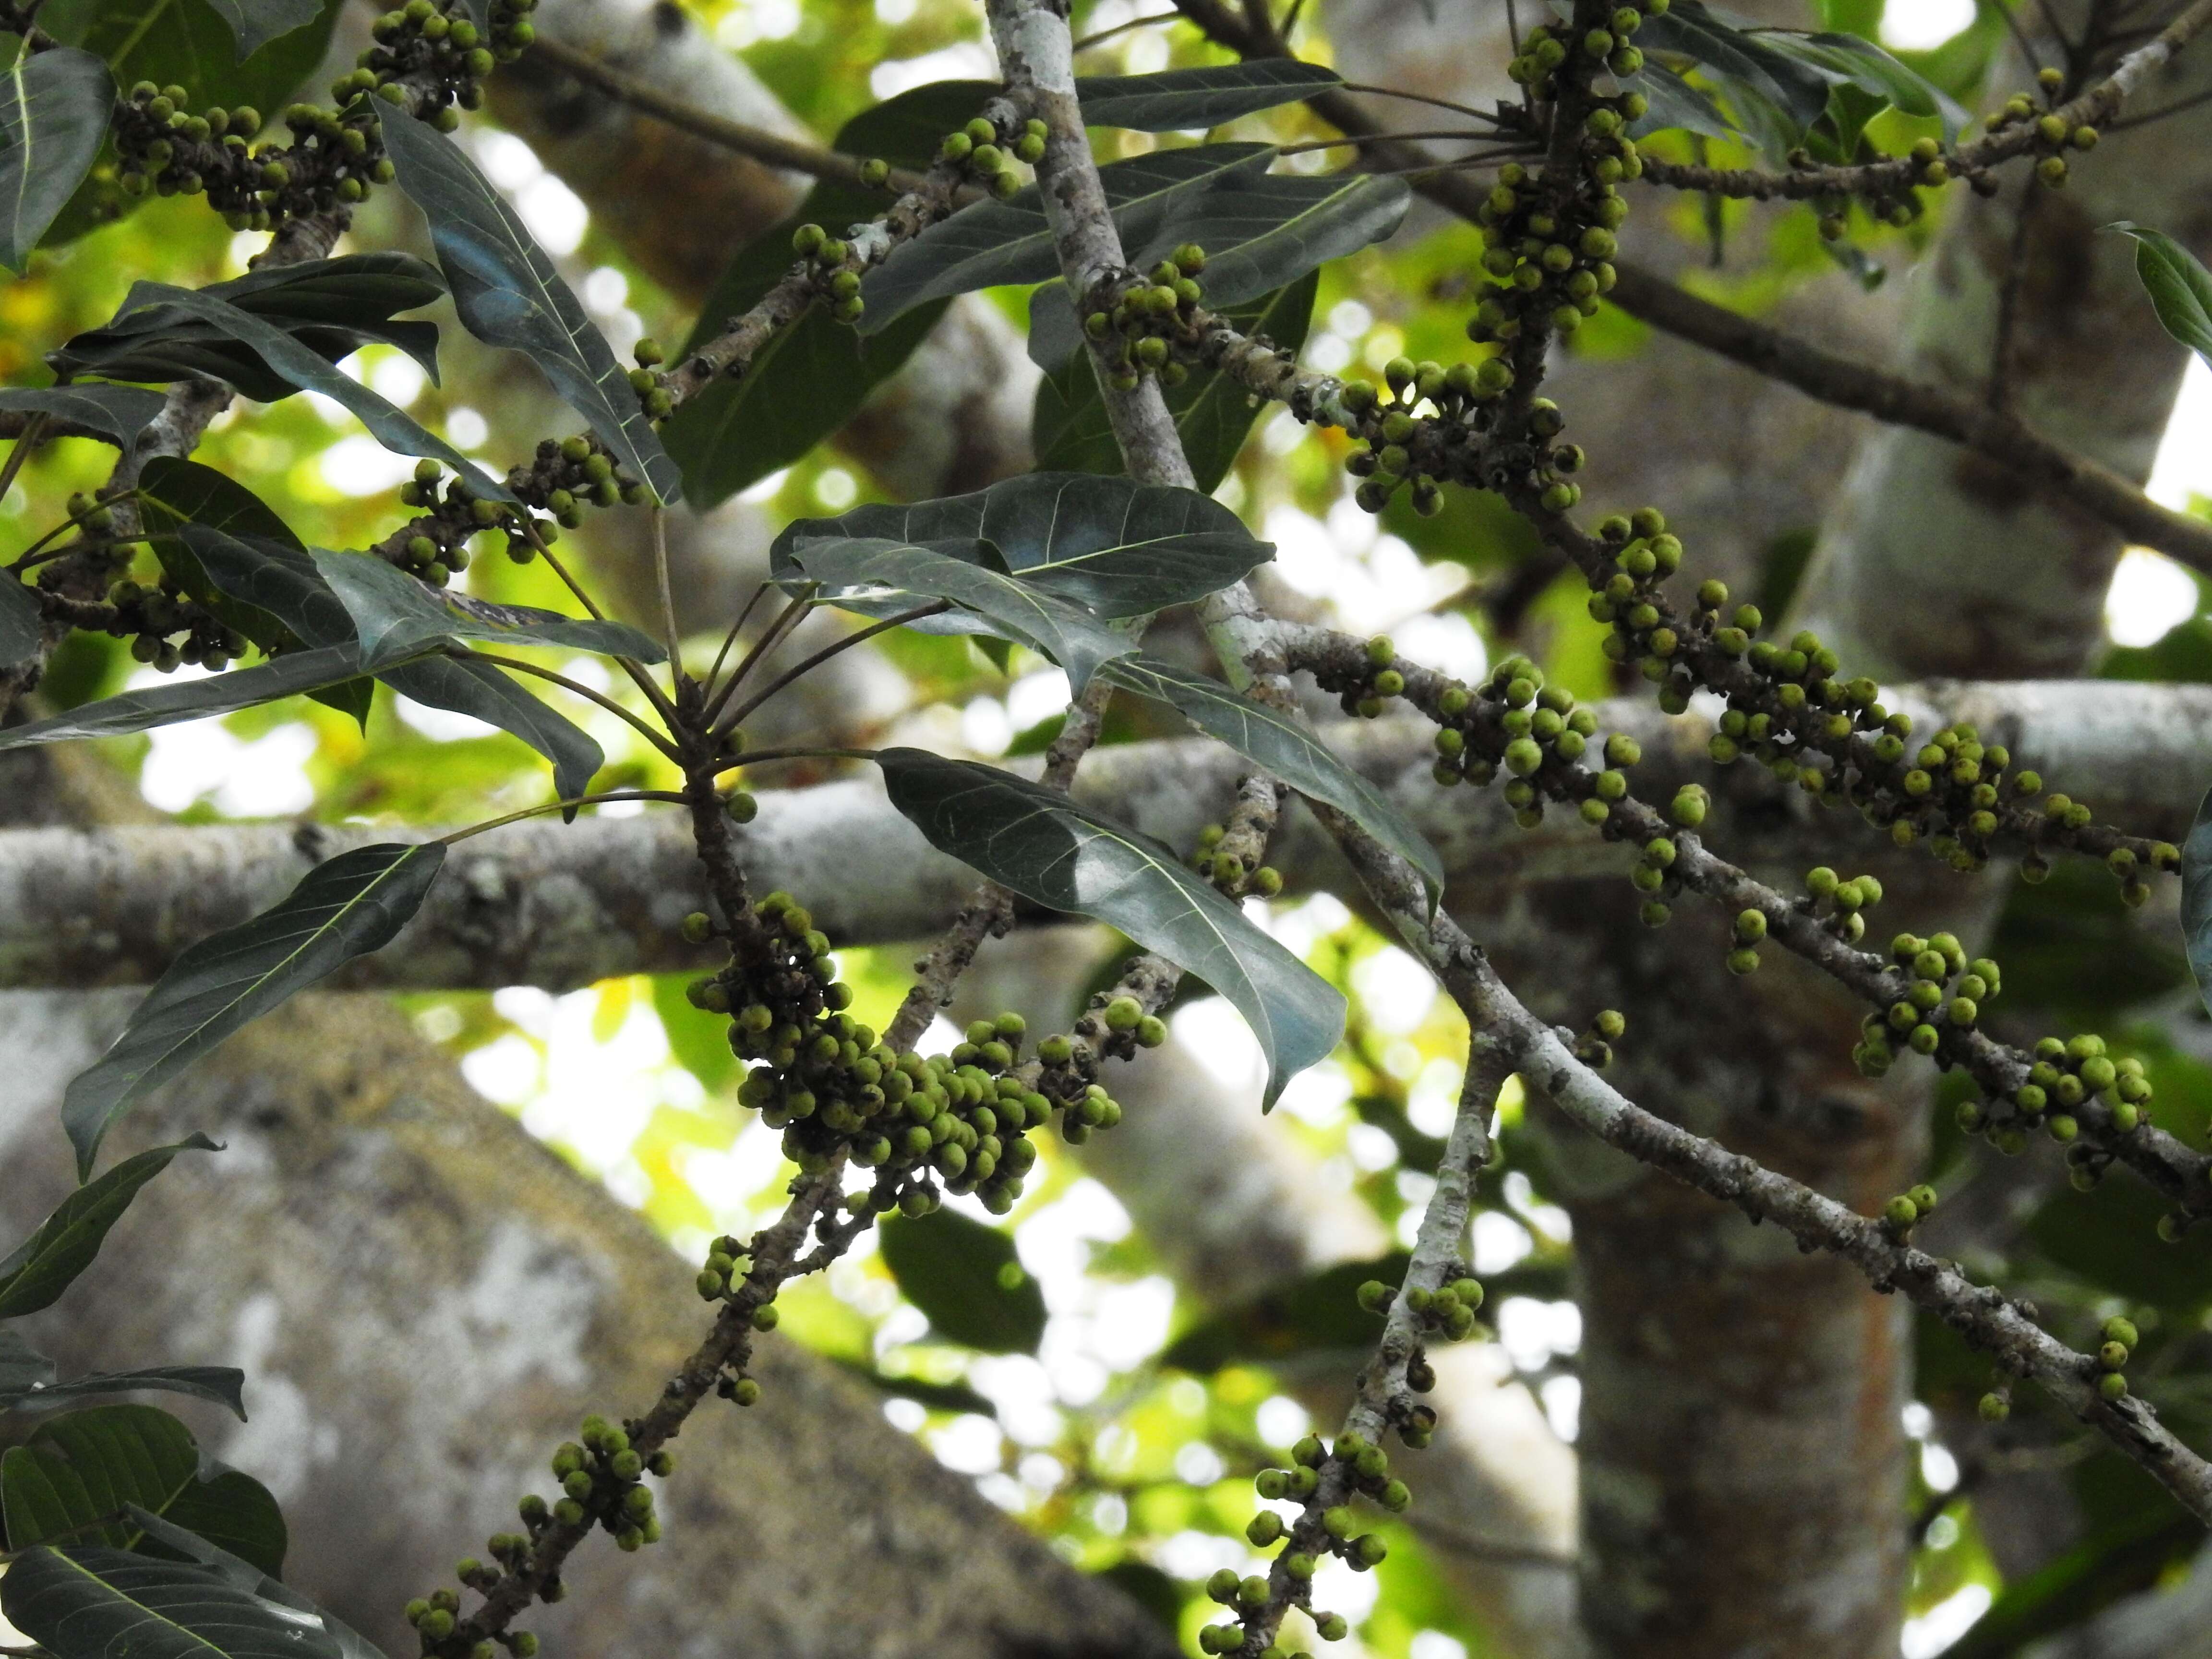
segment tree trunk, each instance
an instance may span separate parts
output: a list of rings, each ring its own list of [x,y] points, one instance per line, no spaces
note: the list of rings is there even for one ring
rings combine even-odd
[[[246,1370],[249,1423],[188,1407],[210,1451],[264,1480],[284,1504],[295,1543],[287,1577],[396,1654],[413,1643],[398,1612],[513,1518],[521,1493],[553,1492],[545,1461],[586,1411],[641,1412],[708,1324],[691,1272],[636,1216],[467,1089],[447,1060],[380,998],[308,997],[241,1033],[131,1123],[133,1144],[210,1130],[226,1150],[181,1158],[143,1195],[90,1273],[31,1333],[70,1372],[132,1362],[236,1364]],[[676,1445],[678,1468],[664,1489],[665,1541],[635,1558],[598,1541],[580,1552],[565,1602],[529,1618],[556,1653],[651,1656],[707,1650],[779,1658],[1174,1655],[1173,1638],[1114,1589],[1073,1570],[884,1419],[874,1392],[782,1337],[758,1345],[762,1401],[749,1412],[709,1400]],[[0,1109],[0,1232],[20,1237],[70,1188],[69,1155],[53,1119],[59,1087],[127,1011],[132,994],[0,995],[13,1083]]]

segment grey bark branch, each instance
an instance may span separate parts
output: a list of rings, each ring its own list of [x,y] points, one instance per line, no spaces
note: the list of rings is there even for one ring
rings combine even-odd
[[[343,985],[456,989],[522,984],[565,990],[625,973],[685,969],[708,960],[679,939],[677,925],[703,897],[687,834],[676,817],[650,812],[635,817],[522,823],[465,843],[419,919],[391,948],[350,968]],[[319,859],[372,841],[427,839],[437,830],[245,825],[0,830],[0,987],[59,988],[151,982],[185,945],[273,904]],[[2186,830],[2212,735],[2212,688],[2113,681],[1908,687],[1894,704],[1941,720],[1967,718],[2101,812],[2144,832],[2175,838]],[[869,777],[762,795],[760,817],[742,832],[744,860],[762,886],[807,893],[822,928],[840,944],[870,945],[919,938],[950,921],[973,890],[966,867],[929,848]],[[1534,832],[1519,831],[1494,792],[1435,790],[1426,721],[1392,718],[1327,727],[1331,744],[1415,816],[1456,880],[1494,889],[1520,879],[1620,874],[1626,855],[1564,815]],[[1235,793],[1240,762],[1220,745],[1192,739],[1112,745],[1091,754],[1076,793],[1171,846],[1224,817]],[[1626,699],[1599,705],[1602,727],[1638,738],[1652,793],[1706,772],[1705,723]],[[1271,853],[1295,888],[1324,883],[1338,866],[1310,820],[1291,814]],[[1729,800],[1804,817],[1801,793],[1746,766],[1729,775]]]

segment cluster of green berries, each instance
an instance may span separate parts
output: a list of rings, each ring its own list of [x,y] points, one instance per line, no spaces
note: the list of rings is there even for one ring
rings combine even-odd
[[[141,80],[118,102],[112,122],[118,167],[118,186],[126,197],[210,194],[220,211],[247,214],[249,226],[260,204],[247,185],[258,183],[258,158],[249,154],[250,142],[261,129],[261,115],[249,106],[229,109],[214,106],[195,115],[188,110],[189,94],[182,86],[162,87]]]
[[[1200,830],[1192,862],[1224,894],[1233,898],[1250,896],[1272,899],[1282,891],[1283,881],[1279,871],[1266,864],[1249,870],[1243,857],[1222,848],[1228,831],[1224,824],[1208,824]],[[1159,1040],[1164,1041],[1165,1026],[1153,1016],[1143,1017],[1159,1030]],[[1141,1046],[1158,1047],[1158,1042],[1146,1042],[1140,1035]],[[1134,1006],[1135,998],[1125,999]]]
[[[2067,152],[2092,150],[2100,141],[2100,135],[2094,126],[2070,124],[2057,109],[2057,101],[2066,83],[2062,70],[2048,67],[2039,72],[2039,88],[2045,102],[2039,113],[2037,101],[2026,94],[2016,94],[1987,119],[1991,133],[2032,122],[2035,151],[2039,157],[2035,168],[2036,178],[2052,187],[2063,185],[2069,175]]]
[[[854,1195],[862,1206],[922,1216],[938,1206],[938,1188],[976,1195],[995,1214],[1010,1210],[1037,1154],[1025,1133],[1048,1122],[1054,1103],[1023,1079],[1019,1060],[1025,1024],[1012,1013],[975,1024],[949,1055],[895,1054],[870,1028],[850,1017],[851,988],[835,977],[828,939],[792,896],[777,891],[755,906],[759,934],[741,961],[691,987],[691,1000],[704,1009],[732,1014],[729,1042],[739,1058],[757,1062],[739,1089],[738,1100],[783,1133],[783,1153],[810,1174],[828,1167],[839,1154],[878,1174],[872,1192]],[[1073,1139],[1119,1121],[1120,1106],[1094,1085],[1065,1104],[1063,1133]],[[686,937],[703,939],[714,927],[703,912],[686,920]]]
[[[1616,9],[1604,26],[1579,33],[1566,25],[1533,27],[1522,39],[1520,54],[1508,64],[1508,75],[1541,100],[1556,95],[1556,77],[1576,57],[1624,78],[1639,72],[1644,66],[1644,53],[1630,42],[1646,17],[1664,16],[1671,8],[1671,0],[1639,0],[1639,4]]]
[[[629,382],[639,396],[641,408],[649,421],[658,423],[673,413],[674,403],[671,393],[663,386],[655,368],[665,361],[665,354],[657,342],[648,337],[639,339],[633,354],[636,366],[628,374]]]
[[[696,1278],[696,1288],[702,1299],[712,1302],[733,1300],[745,1285],[753,1264],[745,1243],[732,1236],[723,1235],[714,1240]],[[748,1409],[758,1401],[762,1391],[758,1382],[745,1375],[735,1361],[726,1361],[724,1370],[716,1381],[717,1396]],[[771,1286],[768,1295],[753,1304],[750,1316],[750,1329],[763,1334],[775,1329],[781,1321]]]
[[[1044,121],[1031,118],[1018,136],[1009,141],[989,119],[979,116],[944,139],[939,151],[940,161],[955,165],[996,198],[1005,199],[1019,191],[1023,181],[1012,165],[1015,161],[1034,165],[1044,153],[1048,130]]]
[[[412,101],[416,114],[449,132],[459,122],[452,106],[472,110],[481,106],[483,83],[496,64],[515,61],[536,38],[529,17],[538,0],[492,0],[483,33],[453,0],[406,0],[403,7],[382,14],[371,27],[375,44],[359,57],[356,71],[331,88],[342,105],[356,92],[372,92],[398,106]]]
[[[1676,867],[1681,851],[1673,837],[1662,834],[1644,841],[1630,868],[1629,880],[1642,899],[1639,919],[1646,927],[1664,927],[1671,919],[1674,902],[1679,896],[1680,878]],[[1624,734],[1616,734],[1607,742],[1607,770],[1596,775],[1592,799],[1626,799],[1627,769],[1640,759],[1640,746]],[[1669,804],[1666,817],[1677,829],[1695,830],[1702,825],[1710,809],[1710,797],[1701,785],[1683,785]],[[1735,935],[1737,945],[1728,960],[1731,970],[1741,974],[1756,969],[1757,958],[1744,917],[1739,916]],[[1609,816],[1602,826],[1608,836],[1620,833]]]
[[[1453,1342],[1463,1341],[1477,1333],[1475,1316],[1484,1304],[1485,1291],[1478,1280],[1466,1273],[1456,1273],[1434,1291],[1415,1285],[1401,1292],[1378,1280],[1364,1281],[1358,1289],[1357,1298],[1364,1311],[1386,1316],[1401,1297],[1423,1334]],[[1419,1391],[1427,1392],[1421,1380],[1409,1376],[1409,1382]],[[1426,1370],[1425,1363],[1417,1352],[1412,1364]]]
[[[465,1588],[488,1594],[509,1577],[528,1572],[538,1543],[549,1531],[596,1524],[610,1533],[622,1549],[632,1552],[660,1539],[652,1492],[641,1483],[645,1474],[665,1477],[673,1472],[674,1458],[665,1449],[645,1456],[631,1447],[631,1431],[594,1413],[583,1419],[578,1441],[562,1444],[550,1461],[550,1472],[561,1484],[561,1496],[550,1504],[537,1494],[526,1495],[517,1506],[524,1531],[494,1534],[487,1541],[489,1561],[466,1557],[456,1564],[456,1577]],[[506,1632],[471,1643],[458,1632],[459,1601],[455,1592],[442,1589],[406,1604],[405,1617],[418,1632],[424,1659],[495,1659],[495,1643],[516,1659],[534,1659],[540,1644],[528,1632]],[[538,1588],[538,1599],[550,1604],[564,1599],[565,1589],[556,1574]]]
[[[1923,1056],[1935,1056],[1947,1034],[1975,1030],[1984,1005],[2000,994],[2002,978],[1997,963],[1986,957],[1968,960],[1958,939],[1948,932],[1924,938],[1905,932],[1892,939],[1889,956],[1905,977],[1902,994],[1886,1009],[1868,1015],[1862,1024],[1860,1044],[1853,1050],[1852,1060],[1863,1074],[1878,1078],[1891,1069],[1899,1044]],[[1972,1102],[1972,1122],[1962,1111],[1961,1126],[1975,1130],[1988,1126],[1989,1114],[1978,1105]],[[2031,1096],[2041,1110],[2040,1092]]]
[[[168,674],[183,663],[219,672],[246,652],[246,639],[180,591],[172,578],[165,575],[151,587],[126,578],[110,589],[106,598],[115,613],[104,629],[112,637],[130,639],[132,659]]]
[[[1641,176],[1644,163],[1626,129],[1646,111],[1646,100],[1638,92],[1596,101],[1583,120],[1580,173],[1575,195],[1564,202],[1543,188],[1540,180],[1517,161],[1504,165],[1477,215],[1484,241],[1483,270],[1498,284],[1481,301],[1468,325],[1468,337],[1478,342],[1510,342],[1534,329],[1570,335],[1598,309],[1599,297],[1615,285],[1616,233],[1630,211],[1619,185]]]
[[[1613,1057],[1614,1046],[1625,1035],[1626,1024],[1626,1016],[1618,1010],[1601,1010],[1577,1042],[1575,1052],[1577,1058],[1592,1069],[1601,1071],[1609,1066]]]
[[[1870,216],[1878,222],[1900,228],[1914,224],[1924,215],[1924,205],[1916,192],[1917,188],[1938,188],[1948,183],[1952,174],[1940,143],[1931,137],[1917,139],[1906,155],[1913,168],[1911,180],[1901,185],[1869,186],[1856,196]],[[1840,194],[1819,198],[1814,202],[1817,230],[1825,241],[1840,241],[1848,232],[1851,197]],[[1808,150],[1791,149],[1788,159],[1792,167],[1808,169],[1820,165]],[[1868,142],[1861,137],[1862,158],[1874,159]]]
[[[793,235],[793,250],[807,265],[813,282],[829,306],[830,315],[837,321],[851,324],[857,322],[866,309],[860,295],[863,271],[848,241],[830,236],[821,225],[809,222],[799,226]]]
[[[1262,1469],[1255,1479],[1255,1491],[1266,1502],[1290,1500],[1307,1505],[1307,1513],[1291,1523],[1274,1510],[1261,1510],[1246,1527],[1246,1540],[1257,1549],[1287,1546],[1281,1563],[1291,1585],[1290,1603],[1305,1609],[1323,1641],[1342,1641],[1350,1631],[1343,1615],[1314,1610],[1310,1588],[1324,1555],[1334,1555],[1358,1571],[1370,1571],[1388,1558],[1388,1545],[1378,1534],[1359,1531],[1359,1516],[1350,1500],[1363,1494],[1389,1513],[1402,1513],[1412,1503],[1409,1489],[1390,1474],[1388,1453],[1355,1431],[1346,1431],[1330,1444],[1310,1434],[1291,1448],[1290,1468]],[[1236,1613],[1237,1620],[1200,1628],[1198,1644],[1207,1654],[1235,1653],[1245,1645],[1248,1625],[1266,1616],[1273,1597],[1267,1578],[1223,1570],[1208,1579],[1208,1597]],[[1312,1505],[1326,1479],[1346,1499],[1315,1512]],[[1270,1646],[1261,1652],[1283,1655],[1284,1650]]]
[[[641,504],[649,498],[644,485],[621,471],[594,438],[580,434],[539,441],[532,465],[510,468],[506,482],[517,498],[551,516],[520,515],[508,504],[475,496],[458,476],[441,488],[444,471],[430,459],[419,462],[414,480],[400,488],[400,501],[421,514],[370,550],[440,587],[471,562],[466,544],[478,535],[501,533],[508,558],[526,564],[537,556],[538,544],[557,543],[561,529],[580,526],[586,507]],[[651,342],[643,342],[640,351],[652,352]]]
[[[1542,822],[1544,803],[1538,775],[1553,761],[1569,766],[1581,760],[1597,729],[1596,716],[1563,687],[1547,684],[1541,667],[1517,653],[1500,659],[1479,688],[1448,682],[1423,708],[1437,724],[1432,776],[1443,787],[1466,781],[1482,786],[1494,781],[1501,766],[1511,775],[1504,795],[1522,828],[1533,830]],[[1386,635],[1367,641],[1362,669],[1356,676],[1338,672],[1322,676],[1323,688],[1338,693],[1345,712],[1369,718],[1381,714],[1384,699],[1406,691],[1405,676],[1395,665],[1395,646]],[[1616,736],[1607,752],[1633,753],[1634,740]]]
[[[1207,264],[1202,246],[1185,243],[1143,277],[1131,276],[1083,318],[1085,335],[1100,346],[1109,363],[1109,383],[1116,391],[1133,391],[1143,374],[1154,374],[1166,388],[1179,386],[1188,378],[1188,368],[1174,356],[1175,343],[1187,334],[1203,294],[1197,278]]]
[[[1477,443],[1494,425],[1495,406],[1514,383],[1514,370],[1502,356],[1444,367],[1434,362],[1395,357],[1382,370],[1388,401],[1372,383],[1360,379],[1345,382],[1339,398],[1351,434],[1366,443],[1346,458],[1346,470],[1362,481],[1354,493],[1358,506],[1373,514],[1382,512],[1401,485],[1411,484],[1413,506],[1423,516],[1433,516],[1442,507],[1441,478],[1475,477]]]
[[[2124,1316],[2115,1316],[2105,1320],[2100,1329],[2100,1343],[2094,1358],[2096,1384],[2101,1398],[2109,1402],[2117,1402],[2130,1393],[2124,1370],[2141,1337],[2136,1324]]]
[[[2086,1033],[2064,1040],[2047,1036],[2036,1043],[2026,1080],[2005,1097],[1962,1103],[1957,1111],[1960,1128],[1985,1135],[1999,1151],[2015,1155],[2025,1148],[2027,1133],[2039,1127],[2066,1148],[2076,1186],[2084,1190],[2094,1186],[2111,1160],[2109,1153],[2081,1139],[2083,1104],[2101,1096],[2111,1133],[2125,1136],[2146,1121],[2154,1091],[2142,1061],[2133,1057],[2112,1058],[2101,1036]]]
[[[1636,667],[1657,690],[1660,706],[1670,714],[1685,711],[1693,684],[1683,653],[1687,642],[1679,624],[1660,603],[1660,586],[1681,567],[1685,549],[1657,508],[1644,507],[1631,515],[1611,514],[1598,523],[1597,538],[1612,555],[1609,568],[1595,568],[1587,575],[1593,590],[1587,605],[1589,616],[1612,628],[1600,647],[1610,661]],[[1726,588],[1716,581],[1700,591],[1700,605],[1710,599],[1725,604]],[[1755,626],[1759,613],[1746,606]]]
[[[1932,1187],[1923,1182],[1887,1200],[1879,1217],[1881,1230],[1893,1241],[1902,1243],[1907,1238],[1917,1224],[1934,1212],[1938,1204],[1938,1195]]]

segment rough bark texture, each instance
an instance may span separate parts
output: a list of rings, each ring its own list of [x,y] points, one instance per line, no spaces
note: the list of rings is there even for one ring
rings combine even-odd
[[[680,917],[706,902],[680,820],[653,808],[638,817],[532,821],[461,843],[422,915],[391,949],[349,968],[337,984],[459,989],[524,983],[564,990],[621,974],[691,968],[707,958],[677,934]],[[242,824],[0,830],[0,986],[64,988],[151,982],[185,945],[264,909],[298,881],[315,858],[374,841],[427,836],[430,831]],[[1903,699],[1926,719],[1969,718],[2115,822],[2179,840],[2197,807],[2195,760],[2212,746],[2212,688],[2118,683],[1926,685]],[[760,817],[741,833],[748,865],[766,885],[806,894],[819,924],[838,943],[876,944],[920,937],[944,923],[966,896],[973,875],[927,845],[867,775],[763,795]],[[1490,886],[1573,874],[1619,875],[1623,855],[1562,816],[1534,833],[1516,830],[1495,793],[1437,791],[1426,728],[1409,719],[1325,727],[1340,753],[1400,801],[1459,878]],[[1212,743],[1182,740],[1108,746],[1088,761],[1077,793],[1149,835],[1179,845],[1224,811],[1235,792],[1236,758]],[[1723,793],[1743,816],[1729,844],[1803,850],[1805,864],[1832,854],[1832,820],[1759,769],[1744,767],[1724,775]],[[1668,720],[1644,699],[1602,705],[1603,730],[1630,732],[1644,746],[1639,787],[1662,799],[1680,782],[1711,776],[1703,750],[1710,731],[1695,719]],[[1293,811],[1272,855],[1295,889],[1330,884],[1341,867],[1310,818]]]
[[[137,1358],[244,1366],[251,1422],[198,1418],[213,1452],[266,1480],[286,1506],[295,1542],[289,1577],[397,1654],[412,1642],[398,1608],[449,1575],[452,1559],[512,1522],[517,1496],[553,1489],[544,1461],[586,1410],[641,1411],[692,1345],[705,1320],[686,1265],[630,1212],[458,1082],[448,1062],[380,1000],[312,997],[241,1035],[132,1126],[136,1140],[210,1129],[227,1150],[181,1160],[145,1195],[88,1277],[37,1332],[69,1371]],[[760,1405],[702,1413],[663,1493],[666,1540],[637,1558],[596,1547],[581,1554],[567,1602],[531,1620],[561,1652],[638,1656],[735,1650],[781,1657],[1173,1654],[1173,1640],[1115,1592],[1076,1572],[883,1419],[876,1396],[786,1340],[759,1347]],[[20,1236],[70,1187],[69,1158],[52,1117],[59,1086],[128,1000],[8,994],[0,1012],[17,1048],[0,1119],[0,1234]]]

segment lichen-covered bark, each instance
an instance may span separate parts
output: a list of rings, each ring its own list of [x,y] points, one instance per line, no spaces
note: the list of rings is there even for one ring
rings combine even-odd
[[[544,1462],[586,1410],[642,1411],[692,1346],[706,1316],[679,1260],[632,1213],[460,1084],[450,1064],[380,999],[306,998],[240,1036],[132,1123],[134,1142],[205,1128],[226,1150],[179,1160],[117,1230],[97,1267],[33,1332],[68,1370],[146,1360],[236,1364],[247,1370],[248,1424],[195,1415],[210,1451],[267,1481],[285,1505],[295,1544],[286,1576],[397,1654],[414,1640],[398,1616],[404,1601],[447,1580],[453,1559],[512,1523],[518,1496],[553,1487]],[[1078,1573],[883,1419],[877,1396],[785,1339],[759,1347],[760,1405],[702,1412],[677,1445],[679,1467],[662,1494],[667,1539],[640,1557],[595,1547],[580,1554],[567,1601],[532,1619],[554,1652],[635,1656],[734,1650],[767,1659],[1171,1656],[1173,1640],[1116,1592]],[[129,999],[0,994],[11,1085],[0,1094],[0,1235],[20,1236],[70,1187],[69,1156],[53,1116],[58,1088]]]
[[[460,843],[422,914],[391,949],[348,968],[337,984],[452,989],[526,984],[564,990],[623,974],[692,968],[706,959],[676,932],[682,915],[706,902],[682,820],[653,809],[636,817],[531,821]],[[0,986],[59,988],[151,982],[185,945],[273,904],[319,856],[396,836],[391,830],[251,824],[186,828],[137,824],[94,830],[0,829]],[[1927,720],[1967,717],[2116,823],[2179,841],[2197,809],[2197,758],[2212,747],[2212,688],[2089,681],[2082,684],[1936,684],[1905,689],[1899,702]],[[740,833],[745,860],[763,884],[805,894],[821,927],[841,944],[880,944],[919,937],[944,924],[969,891],[971,873],[927,846],[867,775],[763,794],[759,817]],[[1340,754],[1395,798],[1437,848],[1448,872],[1483,884],[1620,873],[1623,855],[1563,815],[1533,833],[1516,829],[1495,792],[1437,791],[1431,778],[1430,731],[1418,720],[1395,717],[1323,727]],[[1218,744],[1191,739],[1109,746],[1088,761],[1077,794],[1168,844],[1183,844],[1233,799],[1238,762]],[[1802,849],[1808,864],[1829,854],[1832,820],[1763,771],[1746,767],[1725,776],[1723,793],[1746,813],[1735,845]],[[1644,699],[1601,704],[1602,727],[1636,736],[1645,748],[1638,787],[1661,800],[1682,781],[1711,778],[1701,720],[1665,718]],[[1270,856],[1295,887],[1319,887],[1342,875],[1340,862],[1308,817],[1291,812]]]

